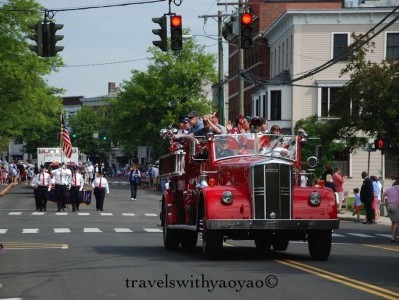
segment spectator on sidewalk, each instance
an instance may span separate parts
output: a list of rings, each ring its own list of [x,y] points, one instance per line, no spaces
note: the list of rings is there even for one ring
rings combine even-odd
[[[354,195],[353,212],[352,216],[356,215],[357,217],[357,222],[360,222],[360,212],[362,205],[362,203],[360,199],[359,189],[357,188],[356,187],[353,191]]]
[[[373,191],[374,195],[372,208],[374,213],[374,222],[378,224],[379,223],[380,215],[381,194],[382,186],[377,177],[375,176],[370,176],[371,181],[372,179]]]
[[[373,188],[371,179],[369,177],[367,172],[363,171],[361,175],[363,182],[360,192],[360,197],[361,201],[364,205],[366,212],[366,220],[362,223],[365,224],[373,224],[374,216],[374,214],[372,208],[372,204],[374,196]]]
[[[339,203],[338,207],[338,211],[341,212],[342,206],[344,199],[344,193],[343,184],[346,178],[346,176],[343,176],[342,177],[340,168],[336,167],[338,168],[335,168],[332,178],[333,178],[334,189],[335,191],[338,195]]]
[[[391,229],[392,236],[391,237],[391,242],[393,242],[398,243],[399,241],[397,234],[398,234],[399,220],[399,180],[395,180],[395,181],[392,186],[393,187],[388,188],[382,195],[382,199],[384,199],[384,201],[383,201],[387,208],[388,215],[392,222]]]

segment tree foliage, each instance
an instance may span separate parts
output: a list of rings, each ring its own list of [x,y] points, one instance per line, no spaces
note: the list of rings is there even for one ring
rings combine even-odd
[[[399,66],[396,61],[383,61],[378,63],[367,60],[367,53],[374,51],[374,43],[369,43],[362,48],[352,53],[348,58],[348,63],[340,74],[349,74],[350,80],[339,93],[339,99],[332,108],[333,114],[340,117],[335,123],[340,133],[353,141],[360,135],[372,137],[382,137],[388,140],[392,147],[386,151],[394,155],[398,156],[399,144]],[[355,40],[361,36],[352,35]]]
[[[165,146],[159,136],[160,129],[177,122],[179,116],[187,115],[190,110],[195,109],[201,112],[208,112],[212,110],[211,104],[206,98],[203,91],[206,86],[216,82],[215,59],[214,55],[204,54],[204,47],[197,45],[195,39],[184,41],[184,50],[175,52],[163,52],[153,46],[147,51],[153,55],[146,71],[133,70],[131,79],[123,82],[121,95],[112,102],[111,111],[113,123],[111,129],[113,137],[121,142],[127,154],[132,156],[139,145],[152,147],[154,158],[164,153]]]
[[[0,137],[0,147],[4,150],[11,138],[21,139],[27,142],[26,151],[35,152],[37,146],[51,146],[50,142],[58,143],[56,135],[60,125],[59,118],[62,103],[60,98],[53,96],[59,91],[48,86],[43,77],[56,70],[62,63],[60,58],[41,58],[28,49],[27,35],[33,33],[29,26],[43,19],[39,4],[32,0],[11,0],[0,8],[0,105],[2,112],[0,116]]]

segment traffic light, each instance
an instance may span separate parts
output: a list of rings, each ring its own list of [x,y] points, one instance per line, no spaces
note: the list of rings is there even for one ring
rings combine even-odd
[[[386,141],[382,138],[377,138],[377,140],[376,138],[374,142],[375,148],[375,149],[380,150],[385,150],[386,146]]]
[[[250,48],[253,44],[253,42],[252,37],[254,32],[254,28],[253,15],[250,13],[241,13],[240,16],[240,32],[241,42],[240,46],[242,49],[246,49]]]
[[[171,46],[171,50],[174,51],[182,50],[183,48],[182,25],[182,17],[178,15],[171,16],[170,23]]]
[[[28,47],[31,51],[35,52],[38,56],[43,56],[43,24],[40,22],[39,22],[34,25],[28,26],[32,29],[35,30],[35,34],[32,34],[28,35],[28,38],[34,41],[35,41],[36,45],[29,45]]]
[[[159,18],[152,18],[152,22],[153,22],[160,25],[160,29],[153,29],[152,31],[154,34],[159,36],[161,40],[151,42],[154,43],[152,44],[158,47],[163,51],[167,51],[167,35],[166,20],[166,16],[163,16]]]
[[[77,138],[77,134],[76,133],[72,133],[72,138],[75,139]]]
[[[102,139],[104,142],[107,141],[107,137],[104,135],[102,138]]]
[[[62,46],[56,46],[56,43],[64,38],[64,36],[62,35],[56,35],[57,30],[59,30],[63,28],[65,26],[62,24],[49,23],[49,56],[56,56],[58,51],[59,52],[61,51],[65,48]]]

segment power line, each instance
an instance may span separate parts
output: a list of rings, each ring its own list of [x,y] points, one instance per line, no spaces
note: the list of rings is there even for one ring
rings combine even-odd
[[[144,58],[136,59],[120,61],[112,62],[99,63],[91,64],[70,65],[66,65],[60,67],[68,68],[79,67],[88,67],[95,66],[110,65],[126,63],[140,61],[144,60],[148,60],[152,58],[149,57]]]

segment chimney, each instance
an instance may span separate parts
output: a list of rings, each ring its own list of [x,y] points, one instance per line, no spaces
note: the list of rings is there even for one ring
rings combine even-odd
[[[108,85],[108,94],[109,94],[116,89],[116,83],[114,82],[109,82]]]

